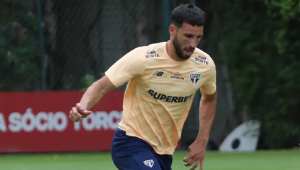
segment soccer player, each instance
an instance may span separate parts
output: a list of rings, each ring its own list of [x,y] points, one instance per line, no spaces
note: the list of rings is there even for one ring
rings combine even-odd
[[[214,62],[210,56],[206,53],[197,48],[203,34],[205,19],[204,12],[196,6],[189,4],[177,6],[172,12],[172,21],[169,28],[170,38],[167,42],[162,42],[136,48],[126,54],[117,61],[105,72],[105,76],[95,82],[87,89],[79,103],[71,109],[69,117],[75,122],[80,121],[91,113],[90,109],[109,91],[128,82],[127,87],[125,91],[123,105],[123,117],[118,127],[112,140],[111,149],[112,159],[116,167],[120,170],[171,170],[172,160],[172,156],[181,137],[182,129],[188,115],[195,94],[199,89],[201,93],[200,109],[199,112],[200,122],[199,133],[196,139],[189,147],[189,155],[183,158],[184,166],[192,166],[191,169],[195,169],[199,165],[203,170],[203,162],[211,128],[215,115],[217,97],[216,88],[216,72]]]

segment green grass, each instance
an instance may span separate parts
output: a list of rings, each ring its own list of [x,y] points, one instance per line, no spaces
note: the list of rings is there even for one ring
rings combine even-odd
[[[8,154],[0,155],[0,170],[117,170],[114,166],[109,153],[99,153],[96,152],[92,153],[62,153],[40,154]],[[248,153],[229,153],[207,152],[204,165],[204,170],[300,170],[300,151],[258,151],[260,152]],[[184,167],[182,159],[189,153],[178,150],[174,155],[173,170],[188,170],[189,168]]]

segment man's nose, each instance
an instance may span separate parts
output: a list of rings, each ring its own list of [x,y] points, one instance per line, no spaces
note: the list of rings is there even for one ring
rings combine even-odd
[[[189,47],[196,48],[197,42],[197,40],[191,40],[189,45],[191,46]]]

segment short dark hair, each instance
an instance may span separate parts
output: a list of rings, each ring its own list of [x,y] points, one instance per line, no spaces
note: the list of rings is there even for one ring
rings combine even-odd
[[[205,22],[205,14],[201,9],[194,5],[190,4],[182,4],[178,6],[172,11],[171,17],[171,21],[175,26],[180,28],[184,22],[185,22],[193,26],[204,26]]]

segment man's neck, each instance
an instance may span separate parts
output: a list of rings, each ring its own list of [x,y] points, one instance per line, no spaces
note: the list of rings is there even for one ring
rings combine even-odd
[[[166,49],[167,53],[171,59],[175,60],[176,61],[184,61],[184,60],[178,57],[175,51],[175,48],[171,41],[169,41],[171,40],[167,41],[166,45]]]

